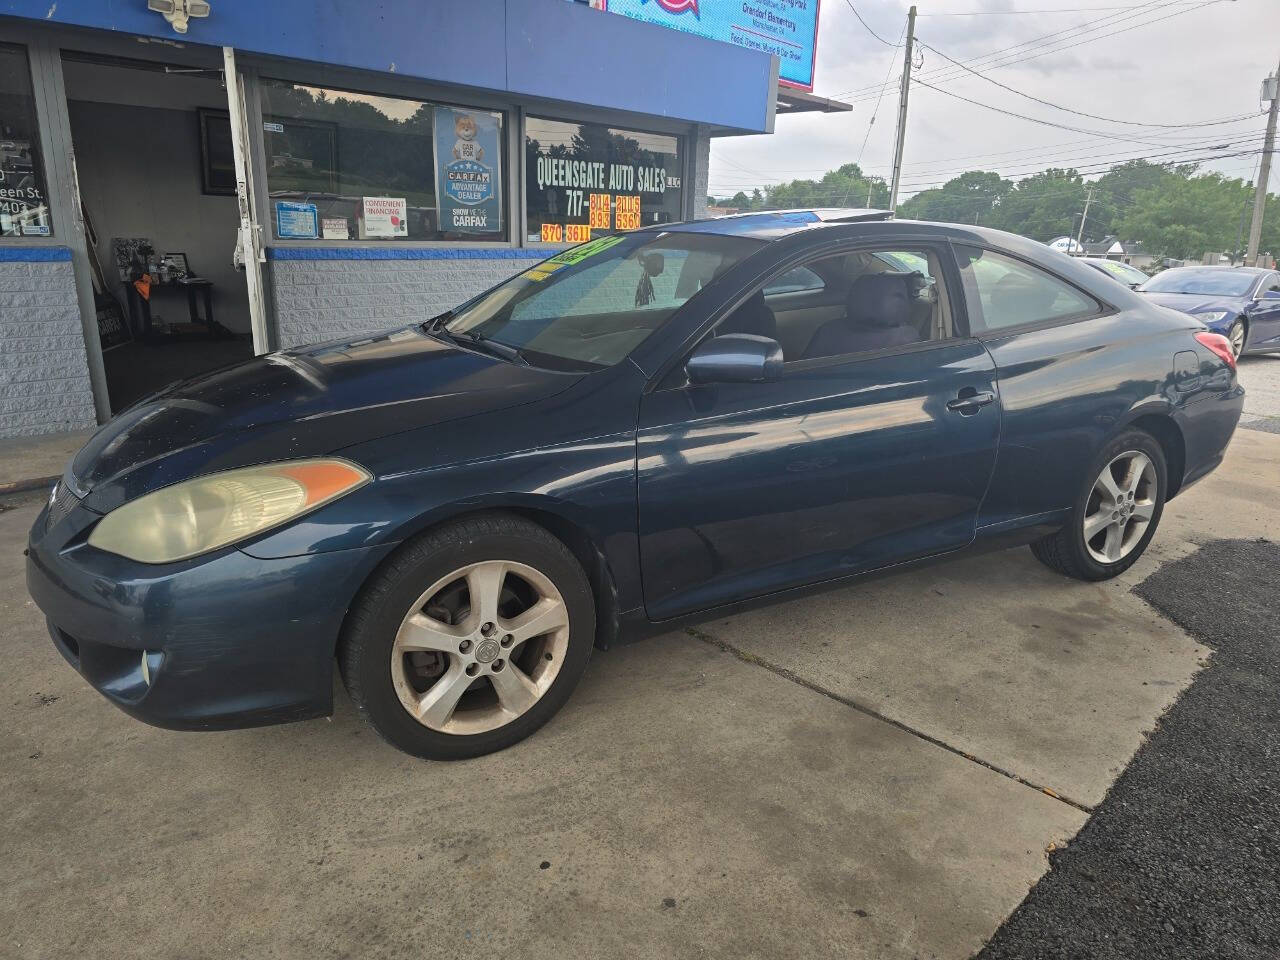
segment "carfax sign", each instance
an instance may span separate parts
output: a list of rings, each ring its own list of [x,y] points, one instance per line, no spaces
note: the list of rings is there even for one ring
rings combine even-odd
[[[819,0],[606,0],[604,9],[642,21],[681,30],[702,36],[777,55],[779,59],[779,80],[788,85],[812,91],[816,50]]]
[[[446,233],[469,233],[489,234],[501,232],[501,140],[497,117],[488,112],[437,106],[434,111],[434,138],[438,229]]]

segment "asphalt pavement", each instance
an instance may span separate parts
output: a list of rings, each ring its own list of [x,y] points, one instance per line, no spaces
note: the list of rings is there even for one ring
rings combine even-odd
[[[1143,850],[1142,880],[1124,881],[1121,862],[1092,868],[1117,872],[1116,890],[1152,897],[1167,883],[1193,919],[1211,907],[1228,916],[1221,925],[1184,929],[1170,902],[1149,914],[1175,927],[1167,956],[1237,956],[1260,932],[1213,882],[1255,882],[1229,869],[1230,850],[1200,861],[1200,888],[1182,882],[1186,852],[1157,832],[1213,837],[1205,818],[1231,819],[1224,804],[1161,806],[1157,781],[1183,772],[1119,776],[1157,724],[1162,733],[1201,689],[1222,699],[1224,724],[1238,689],[1210,687],[1227,642],[1186,618],[1186,630],[1131,589],[1217,538],[1280,540],[1280,502],[1274,497],[1280,435],[1241,429],[1220,469],[1170,504],[1151,550],[1120,579],[1085,585],[1051,574],[1023,548],[915,570],[595,655],[570,704],[533,738],[502,753],[461,763],[423,763],[394,752],[359,723],[340,688],[333,719],[246,731],[198,734],[151,729],[118,712],[61,661],[24,589],[21,549],[44,494],[0,497],[0,889],[0,957],[27,960],[81,956],[121,958],[557,957],[968,958],[981,948],[1050,868],[1025,910],[1058,887],[1059,850],[1088,849],[1092,822]],[[1260,808],[1256,777],[1278,778],[1249,758],[1248,725],[1169,736],[1173,761],[1221,772],[1246,806],[1238,825],[1270,828],[1241,863],[1265,882],[1275,814]],[[1195,570],[1173,592],[1191,597],[1231,586]],[[1111,813],[1115,796],[1129,796],[1154,826]],[[1096,911],[1098,937],[1125,917]],[[1129,770],[1144,769],[1150,743]],[[1274,674],[1257,674],[1265,695]]]
[[[1077,837],[1050,857],[1053,867],[980,955],[981,960],[1083,957],[1099,959],[1225,958],[1271,960],[1280,956],[1280,853],[1275,787],[1280,781],[1280,627],[1276,611],[1280,588],[1280,544],[1264,540],[1215,541],[1157,571],[1137,589],[1139,595],[1214,651],[1206,667],[1160,722]]]

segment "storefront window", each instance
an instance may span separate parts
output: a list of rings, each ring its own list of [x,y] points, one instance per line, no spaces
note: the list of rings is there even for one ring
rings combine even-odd
[[[529,241],[580,243],[595,237],[683,219],[681,172],[678,137],[612,128],[601,124],[574,123],[529,117],[526,122],[527,214]]]
[[[293,240],[426,240],[499,241],[505,238],[503,190],[503,117],[501,113],[266,80],[262,82],[262,106],[268,189],[275,237]]]
[[[52,232],[49,214],[47,189],[40,154],[30,69],[25,49],[0,43],[0,237],[50,236]]]

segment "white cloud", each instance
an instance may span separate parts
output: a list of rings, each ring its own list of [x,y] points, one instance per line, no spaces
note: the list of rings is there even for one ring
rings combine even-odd
[[[1227,153],[1259,149],[1266,118],[1259,113],[1258,90],[1262,78],[1276,68],[1276,36],[1280,36],[1280,4],[1273,0],[1228,0],[1204,7],[1153,8],[1085,13],[941,16],[956,12],[1122,6],[1122,0],[931,0],[916,21],[920,39],[960,61],[1007,49],[1007,59],[1046,51],[1050,42],[1061,51],[989,71],[994,79],[1043,100],[1100,116],[1151,123],[1177,124],[1248,115],[1248,120],[1222,126],[1169,130],[1108,123],[1046,107],[951,66],[927,48],[921,77],[961,96],[1086,132],[1040,125],[993,112],[918,86],[912,89],[903,180],[907,195],[970,168],[994,169],[1015,178],[1039,167],[1072,165],[1094,169],[1132,156],[1166,154],[1180,147],[1230,143]],[[774,135],[719,139],[712,144],[711,187],[719,197],[766,183],[814,176],[856,158],[873,112],[877,87],[891,74],[862,161],[864,170],[889,178],[902,53],[877,42],[857,20],[843,0],[822,3],[815,93],[857,102],[851,114],[779,116]],[[896,0],[853,0],[866,22],[885,39],[896,42],[905,24],[907,4]],[[1235,156],[1203,164],[1231,176],[1251,178],[1257,156]],[[1159,23],[1169,12],[1190,8]],[[1101,130],[1113,138],[1088,135]]]

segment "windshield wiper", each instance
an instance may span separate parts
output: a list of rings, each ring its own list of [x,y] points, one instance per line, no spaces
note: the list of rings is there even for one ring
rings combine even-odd
[[[457,333],[442,331],[455,342],[464,341],[474,347],[498,356],[503,359],[516,362],[526,366],[531,366],[528,360],[519,349],[472,331]]]
[[[435,332],[443,330],[443,325],[454,316],[454,310],[449,310],[427,320],[420,324],[421,329],[427,332]]]

